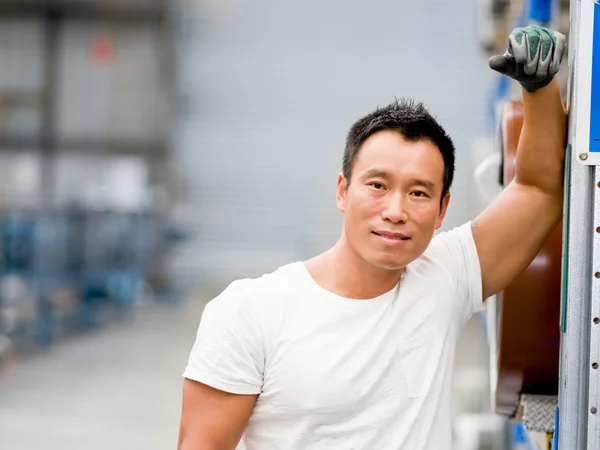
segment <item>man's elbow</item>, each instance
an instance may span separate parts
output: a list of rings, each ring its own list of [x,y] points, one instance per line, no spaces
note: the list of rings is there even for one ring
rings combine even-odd
[[[183,419],[180,426],[177,450],[216,450],[219,448],[210,438],[203,433],[200,427],[198,427],[192,431],[184,419]]]
[[[512,182],[522,188],[524,188],[535,195],[541,194],[540,200],[544,202],[550,202],[558,206],[562,207],[564,193],[563,172],[561,171],[554,174],[548,173],[528,172],[522,171],[516,174]]]
[[[206,436],[194,435],[188,434],[184,434],[179,440],[177,450],[234,450],[228,447],[218,443]]]
[[[211,429],[210,427],[200,426],[192,428],[183,426],[180,431],[177,450],[235,450],[240,439],[235,433],[228,433],[224,434]]]
[[[527,209],[542,211],[545,213],[540,217],[546,218],[555,225],[562,219],[564,202],[564,191],[562,183],[557,184],[551,183],[545,183],[525,182],[515,179],[512,183],[516,189],[520,192],[520,196],[526,198]],[[536,219],[540,219],[539,214]]]
[[[199,442],[193,442],[189,439],[179,440],[179,446],[178,444],[177,450],[215,450],[218,448],[213,446],[209,446],[205,443],[203,444]]]

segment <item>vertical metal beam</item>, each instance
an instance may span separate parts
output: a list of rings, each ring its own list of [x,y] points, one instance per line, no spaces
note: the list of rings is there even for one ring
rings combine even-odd
[[[588,364],[589,377],[588,388],[588,419],[587,442],[589,449],[600,449],[600,334],[600,166],[595,166],[594,187],[593,185],[594,196],[592,236],[592,272],[590,277],[592,281],[591,296],[590,320],[587,326],[590,330],[590,340]]]
[[[598,415],[594,405],[598,402],[598,386],[597,371],[591,367],[590,351],[597,351],[598,330],[593,329],[596,325],[591,312],[600,306],[600,297],[594,281],[594,258],[598,258],[596,250],[592,248],[595,228],[594,223],[600,210],[598,189],[595,185],[599,169],[590,165],[591,138],[590,133],[590,114],[593,109],[591,104],[592,92],[592,47],[594,32],[594,11],[597,7],[593,0],[572,0],[570,8],[569,63],[570,70],[569,91],[569,129],[565,176],[565,201],[561,329],[562,329],[559,397],[560,417],[558,431],[558,450],[600,450]]]
[[[58,49],[62,18],[59,12],[49,9],[44,16],[44,55],[43,100],[40,149],[42,162],[41,175],[41,197],[44,206],[51,206],[54,200],[56,161],[56,125],[58,77],[58,63],[59,54]]]

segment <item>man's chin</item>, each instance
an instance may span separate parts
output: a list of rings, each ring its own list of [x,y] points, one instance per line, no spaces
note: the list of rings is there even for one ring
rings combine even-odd
[[[379,260],[378,261],[374,261],[373,263],[377,268],[388,271],[397,271],[401,270],[405,268],[408,262],[402,261]]]

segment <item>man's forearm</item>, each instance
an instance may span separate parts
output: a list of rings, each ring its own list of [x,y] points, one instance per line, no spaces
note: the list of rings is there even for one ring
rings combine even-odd
[[[564,47],[564,37],[549,30],[531,26],[524,29],[514,29],[509,38],[509,48],[505,54],[492,57],[489,62],[491,68],[509,76],[524,86],[523,92],[525,116],[517,151],[514,180],[501,193],[474,221],[479,226],[471,226],[481,268],[483,298],[488,297],[506,288],[521,274],[534,259],[562,217],[563,195],[563,168],[566,134],[566,116],[555,76],[559,69]]]
[[[560,92],[559,82],[555,78],[549,85],[530,94],[523,90],[524,113],[524,122],[518,146],[515,168],[515,182],[538,189],[553,198],[562,206],[564,165],[567,125],[567,118]]]

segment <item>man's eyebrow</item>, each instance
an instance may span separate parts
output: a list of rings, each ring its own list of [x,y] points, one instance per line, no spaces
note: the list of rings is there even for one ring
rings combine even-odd
[[[377,178],[390,179],[393,177],[390,173],[380,169],[373,168],[366,171],[363,175],[364,178]],[[408,182],[412,185],[415,185],[424,187],[434,192],[436,187],[434,183],[428,180],[420,179],[412,179]]]
[[[388,179],[392,178],[391,174],[387,172],[380,169],[368,169],[363,175],[364,178],[381,178]]]
[[[388,180],[394,177],[390,173],[380,169],[373,168],[368,170],[363,174],[363,178],[380,178]],[[435,183],[428,180],[420,179],[412,179],[408,182],[412,185],[421,186],[431,191],[435,191],[436,187]]]
[[[418,179],[414,179],[409,182],[413,185],[416,185],[424,187],[432,191],[435,191],[435,185],[433,182],[426,180]]]

